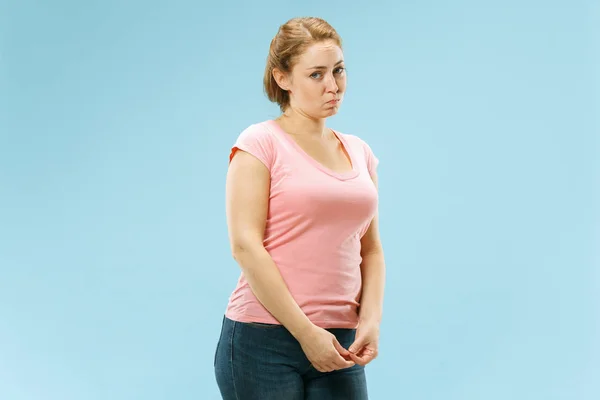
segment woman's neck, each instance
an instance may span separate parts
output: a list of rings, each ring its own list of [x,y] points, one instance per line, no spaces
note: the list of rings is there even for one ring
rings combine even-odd
[[[331,134],[330,130],[326,126],[326,119],[315,119],[292,110],[286,110],[286,112],[276,119],[279,124],[287,133],[295,135],[307,135],[328,138]]]

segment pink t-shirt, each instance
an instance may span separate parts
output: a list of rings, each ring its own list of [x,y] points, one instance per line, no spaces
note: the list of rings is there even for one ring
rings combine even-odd
[[[367,144],[356,136],[334,132],[348,153],[353,167],[349,172],[337,173],[327,168],[308,155],[275,121],[270,120],[249,126],[241,133],[231,151],[230,160],[238,148],[255,156],[269,169],[271,181],[269,205],[263,244],[277,266],[291,294],[302,310],[313,323],[323,328],[355,328],[358,321],[358,309],[361,291],[361,240],[377,210],[378,194],[370,174],[375,171],[378,161]],[[255,297],[242,273],[228,303],[226,315],[230,319],[243,322],[279,323]]]

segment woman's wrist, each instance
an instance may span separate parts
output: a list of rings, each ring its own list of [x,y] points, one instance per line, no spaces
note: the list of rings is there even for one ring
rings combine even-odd
[[[382,314],[381,312],[374,312],[364,311],[359,314],[359,323],[362,324],[381,324]]]
[[[299,342],[303,341],[306,337],[310,336],[311,333],[316,326],[307,318],[302,318],[302,320],[294,323],[286,327],[295,339]]]

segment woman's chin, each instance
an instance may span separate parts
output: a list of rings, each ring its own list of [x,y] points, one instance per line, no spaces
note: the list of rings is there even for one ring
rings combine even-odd
[[[337,114],[339,110],[339,105],[334,106],[330,107],[329,107],[324,110],[323,111],[324,117],[329,117],[333,116]]]

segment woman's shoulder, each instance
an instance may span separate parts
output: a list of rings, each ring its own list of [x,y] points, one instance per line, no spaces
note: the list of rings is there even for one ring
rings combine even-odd
[[[255,122],[242,129],[242,130],[239,134],[238,139],[270,140],[272,136],[272,131],[270,127],[270,120],[265,120],[263,121]]]
[[[235,141],[230,153],[229,160],[231,161],[237,150],[241,150],[249,153],[253,155],[265,164],[269,170],[273,167],[274,157],[274,146],[272,138],[272,133],[268,126],[268,121],[263,121],[248,125],[247,127],[242,130]]]
[[[344,138],[346,142],[348,142],[352,147],[356,147],[369,152],[371,151],[371,148],[365,139],[362,138],[356,134],[353,134],[339,131],[334,129],[334,131]]]
[[[368,168],[371,173],[377,166],[379,162],[378,158],[375,155],[371,147],[367,142],[367,141],[355,134],[344,133],[336,130],[335,132],[339,134],[345,141],[349,146],[352,149],[358,153],[363,155],[365,161]]]

